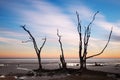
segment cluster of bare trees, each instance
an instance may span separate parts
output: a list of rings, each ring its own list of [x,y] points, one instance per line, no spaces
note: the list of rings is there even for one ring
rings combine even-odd
[[[80,70],[86,69],[86,59],[94,57],[99,55],[103,53],[107,46],[110,40],[112,32],[112,29],[111,29],[108,40],[105,46],[100,53],[95,54],[90,56],[87,56],[88,52],[87,52],[89,40],[91,33],[91,24],[94,22],[96,14],[100,12],[97,11],[94,15],[92,20],[88,25],[86,28],[85,26],[85,30],[83,35],[82,33],[81,26],[82,28],[80,21],[78,12],[76,12],[78,23],[77,29],[79,36],[79,58],[80,66]],[[46,36],[43,40],[42,38],[43,42],[42,45],[38,48],[37,44],[35,39],[28,29],[27,30],[24,24],[23,26],[21,26],[29,35],[30,36],[30,40],[33,42],[34,48],[36,52],[38,58],[39,66],[39,70],[42,70],[41,57],[41,51],[44,46],[46,42]],[[62,65],[62,69],[66,69],[67,68],[64,56],[64,52],[61,40],[61,35],[59,34],[59,30],[57,30],[58,41],[59,41],[61,51],[60,60]]]
[[[41,57],[41,51],[44,46],[46,42],[46,37],[41,40],[44,40],[41,46],[40,47],[39,49],[38,47],[35,39],[31,33],[28,29],[27,30],[24,24],[23,26],[20,26],[29,34],[30,38],[29,39],[31,40],[23,41],[23,44],[25,42],[32,41],[34,46],[35,52],[36,52],[39,64],[39,66],[38,70],[42,70]],[[63,47],[62,46],[61,37],[59,33],[59,30],[57,30],[57,35],[59,39],[58,40],[60,45],[61,51],[60,59],[62,66],[63,69],[66,69],[66,64],[64,56]]]

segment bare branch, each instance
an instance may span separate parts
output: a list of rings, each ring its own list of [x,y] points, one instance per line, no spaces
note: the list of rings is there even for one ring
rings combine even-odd
[[[39,52],[36,42],[34,38],[30,32],[30,31],[25,28],[25,25],[24,25],[22,26],[21,26],[29,35],[31,38],[33,42],[34,48],[37,54],[39,53]]]
[[[62,36],[59,34],[59,30],[57,28],[57,36],[61,39]]]
[[[25,43],[33,41],[31,40],[25,40],[27,41],[22,41],[22,43]]]
[[[113,28],[114,27],[112,27],[110,32],[108,40],[105,46],[100,53],[90,56],[86,57],[86,59],[94,57],[99,55],[103,53],[108,45],[110,40]]]
[[[76,10],[76,13],[78,21],[78,28],[77,26],[78,33],[81,33],[81,26],[79,16],[79,14]]]
[[[88,25],[88,30],[89,28],[89,27],[93,22],[95,20],[95,16],[100,12],[98,10],[94,15],[92,20]]]
[[[83,56],[84,58],[87,54],[87,48],[90,36],[91,32],[91,27],[90,26],[93,22],[95,19],[96,14],[100,12],[98,10],[93,16],[93,18],[91,22],[90,22],[85,30],[84,41],[84,49]]]
[[[45,40],[44,41],[39,50],[39,54],[40,54],[43,47],[46,42],[46,37],[43,39],[41,40]]]
[[[64,55],[62,46],[61,37],[59,34],[59,30],[57,28],[57,35],[59,38],[59,40],[58,40],[60,44],[62,55],[63,57]]]

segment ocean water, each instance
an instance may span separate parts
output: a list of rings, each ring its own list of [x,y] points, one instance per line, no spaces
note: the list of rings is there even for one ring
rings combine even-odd
[[[38,62],[38,60],[36,59],[0,59],[0,66],[3,66],[3,64],[27,64],[25,63],[29,64],[33,63],[31,64],[37,64]],[[113,65],[120,64],[120,59],[111,59],[105,58],[107,59],[99,58],[93,58],[91,59],[87,59],[87,65],[94,65],[95,62],[106,65]],[[42,59],[42,64],[60,64],[60,60],[58,59]],[[79,59],[65,59],[67,63],[67,65],[68,65],[75,66],[73,65],[79,64]]]

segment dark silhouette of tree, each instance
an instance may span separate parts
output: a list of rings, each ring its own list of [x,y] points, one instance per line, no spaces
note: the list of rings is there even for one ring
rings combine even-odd
[[[65,69],[66,69],[66,63],[64,57],[63,46],[62,48],[61,36],[59,34],[59,30],[57,30],[57,35],[59,39],[59,41],[58,39],[60,46],[62,55],[61,53],[60,58],[60,60],[62,64],[62,68]]]
[[[36,41],[34,37],[32,35],[29,30],[26,29],[25,25],[22,25],[24,26],[20,26],[29,34],[30,38],[31,39],[24,42],[32,41],[34,46],[34,48],[36,52],[38,59],[39,65],[39,69],[37,70],[42,70],[41,57],[41,51],[46,41],[46,37],[43,39],[41,40],[44,40],[41,46],[40,47],[39,49],[37,46]]]
[[[102,54],[108,45],[111,37],[112,31],[112,29],[111,29],[108,40],[105,46],[100,53],[89,56],[87,56],[88,52],[87,52],[89,40],[91,33],[91,24],[94,22],[96,14],[100,13],[99,12],[98,10],[94,15],[92,21],[87,25],[89,26],[85,27],[85,32],[83,36],[82,35],[81,27],[82,27],[79,19],[79,15],[77,11],[76,13],[78,22],[77,30],[79,35],[79,52],[80,66],[80,70],[86,69],[86,59],[94,57],[99,55]]]

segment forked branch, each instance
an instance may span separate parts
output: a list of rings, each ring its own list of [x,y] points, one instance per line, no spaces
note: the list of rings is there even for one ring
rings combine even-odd
[[[25,25],[21,26],[29,35],[31,39],[33,42],[34,48],[37,54],[39,53],[39,52],[35,39],[32,35],[29,30],[26,29]]]
[[[39,54],[40,54],[42,49],[46,42],[46,37],[43,39],[41,40],[45,40],[44,41],[39,50]]]
[[[22,43],[27,42],[31,40],[33,42],[34,48],[37,54],[40,54],[43,47],[46,41],[46,37],[43,39],[41,40],[45,40],[44,41],[40,48],[38,49],[35,39],[32,35],[28,29],[27,30],[24,24],[23,26],[21,26],[29,35],[30,36],[30,40],[26,41],[21,41],[24,42]]]

